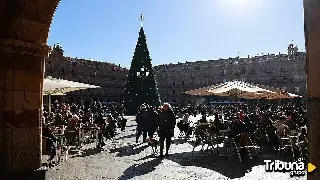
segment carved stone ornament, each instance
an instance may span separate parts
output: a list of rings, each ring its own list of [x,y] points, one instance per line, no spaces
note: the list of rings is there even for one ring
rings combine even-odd
[[[9,39],[4,39],[0,40],[0,46],[2,50],[6,53],[16,53],[30,55],[34,56],[41,57],[47,56],[50,50],[50,47],[46,45],[32,43],[19,40]]]

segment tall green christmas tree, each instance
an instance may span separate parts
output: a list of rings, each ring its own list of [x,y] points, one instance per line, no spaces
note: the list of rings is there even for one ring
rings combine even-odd
[[[130,68],[125,87],[124,94],[124,105],[126,109],[128,114],[133,114],[137,113],[138,109],[141,104],[145,103],[152,106],[160,106],[160,99],[153,69],[149,52],[147,45],[145,33],[143,28],[141,24],[141,26],[138,39],[133,57]],[[142,25],[142,21],[145,19],[142,14],[139,19]]]

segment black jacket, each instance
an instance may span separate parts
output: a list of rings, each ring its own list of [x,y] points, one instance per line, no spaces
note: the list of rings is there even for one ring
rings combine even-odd
[[[168,110],[166,111],[162,111],[159,113],[157,125],[158,127],[159,137],[173,137],[174,135],[174,129],[176,124],[176,120],[174,112],[172,110]]]
[[[151,131],[156,129],[157,125],[158,114],[157,112],[153,110],[149,110],[148,112],[146,126],[147,130]]]
[[[138,128],[146,128],[149,116],[149,112],[146,110],[142,110],[144,111],[140,111],[136,116],[136,121]]]

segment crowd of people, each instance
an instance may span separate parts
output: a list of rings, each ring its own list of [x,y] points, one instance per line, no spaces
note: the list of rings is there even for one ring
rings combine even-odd
[[[169,149],[174,135],[174,131],[176,124],[182,134],[188,138],[193,137],[203,138],[207,134],[217,134],[222,130],[229,130],[227,136],[229,140],[231,139],[237,142],[241,142],[241,134],[246,133],[261,147],[266,146],[271,146],[277,152],[281,151],[282,140],[286,137],[293,137],[290,141],[292,148],[293,156],[297,156],[301,157],[306,155],[307,134],[307,124],[305,107],[302,103],[298,104],[291,103],[279,105],[272,104],[254,105],[221,105],[213,107],[211,106],[191,106],[171,107],[169,103],[165,103],[160,107],[152,107],[146,104],[141,105],[135,119],[137,124],[136,135],[136,143],[139,143],[139,139],[142,134],[144,142],[149,142],[148,140],[155,138],[155,134],[157,134],[160,148],[160,157],[168,156]],[[104,138],[108,139],[112,139],[117,133],[116,129],[119,128],[120,132],[125,130],[127,120],[123,117],[126,109],[120,104],[103,105],[96,102],[91,105],[66,104],[55,101],[52,105],[51,113],[47,113],[49,108],[44,107],[43,116],[43,135],[48,139],[47,148],[52,153],[51,160],[54,156],[56,138],[54,136],[49,127],[62,125],[66,126],[66,136],[69,144],[74,144],[78,129],[82,126],[93,126],[99,128],[97,147],[101,148],[106,145]],[[202,116],[195,122],[191,122],[192,116],[197,117],[198,113]],[[227,140],[223,143],[228,144]]]
[[[43,111],[43,121],[42,125],[43,129],[43,135],[46,139],[46,150],[50,152],[50,156],[49,161],[51,162],[54,158],[56,154],[58,138],[55,135],[53,128],[58,127],[62,127],[65,131],[64,136],[66,140],[65,146],[72,146],[81,147],[81,141],[79,135],[79,131],[84,130],[94,130],[98,129],[98,138],[97,147],[102,148],[105,144],[105,138],[110,139],[114,138],[117,132],[117,127],[121,131],[125,131],[126,123],[127,120],[123,117],[125,109],[122,104],[112,104],[104,105],[101,103],[95,102],[92,104],[79,105],[74,103],[70,104],[64,103],[60,103],[55,100],[51,107],[44,106]],[[91,135],[93,139],[95,135],[93,131]]]
[[[290,149],[293,157],[306,157],[307,153],[307,123],[305,106],[300,103],[290,103],[279,105],[273,104],[255,105],[257,104],[247,105],[222,105],[208,108],[204,106],[200,107],[189,106],[185,107],[178,111],[178,113],[181,118],[180,122],[177,124],[181,132],[183,132],[187,137],[193,134],[202,138],[207,133],[217,135],[221,132],[227,132],[228,139],[224,139],[224,144],[227,144],[228,140],[232,140],[237,143],[240,143],[243,134],[248,134],[251,140],[260,147],[271,147],[275,152],[279,153],[283,150]],[[195,116],[199,113],[203,116],[195,123],[189,121],[190,116]],[[211,115],[212,118],[207,118]],[[285,146],[290,148],[284,148]]]

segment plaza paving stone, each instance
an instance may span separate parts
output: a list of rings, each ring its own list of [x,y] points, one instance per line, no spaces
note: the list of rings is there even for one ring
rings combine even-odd
[[[197,152],[191,153],[192,149],[190,144],[186,142],[181,142],[174,140],[175,144],[172,145],[169,157],[162,160],[152,156],[152,150],[144,144],[140,144],[136,145],[134,136],[135,132],[135,126],[134,117],[127,117],[128,121],[126,131],[121,133],[115,138],[114,142],[108,142],[102,151],[95,150],[95,144],[84,145],[82,154],[69,154],[68,161],[64,162],[57,166],[47,171],[46,175],[46,179],[55,180],[87,180],[114,179],[125,180],[129,179],[144,180],[219,180],[235,179],[242,180],[252,179],[253,180],[262,180],[275,179],[280,180],[295,179],[306,179],[306,177],[296,178],[290,178],[289,173],[271,173],[265,172],[263,162],[257,160],[253,160],[246,162],[240,162],[235,159],[230,158],[218,157],[215,155],[206,155],[204,156]],[[178,129],[174,134],[178,135]]]

